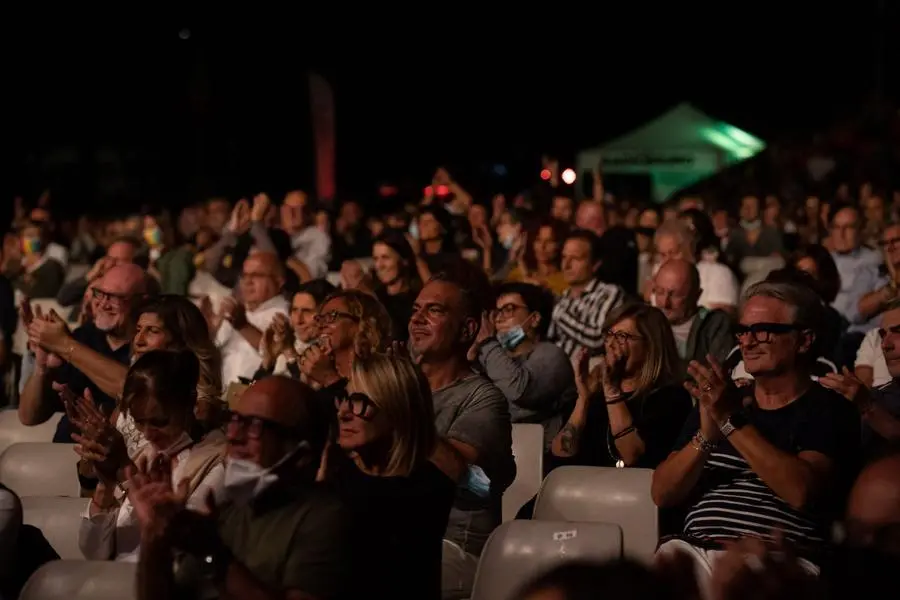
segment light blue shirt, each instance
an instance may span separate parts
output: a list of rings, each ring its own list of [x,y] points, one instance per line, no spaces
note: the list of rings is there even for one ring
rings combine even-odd
[[[850,324],[847,332],[865,332],[878,326],[878,315],[868,320],[864,320],[858,309],[859,300],[866,294],[888,284],[888,278],[880,274],[882,259],[879,253],[866,247],[861,247],[847,254],[832,253],[841,281],[841,288],[832,305]]]

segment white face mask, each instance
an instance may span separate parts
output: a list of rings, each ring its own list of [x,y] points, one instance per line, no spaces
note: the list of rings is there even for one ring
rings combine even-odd
[[[225,462],[224,491],[227,500],[241,504],[249,503],[278,481],[280,477],[274,472],[280,467],[295,457],[302,450],[310,448],[308,442],[303,441],[274,465],[266,469],[261,467],[253,461],[228,457]]]

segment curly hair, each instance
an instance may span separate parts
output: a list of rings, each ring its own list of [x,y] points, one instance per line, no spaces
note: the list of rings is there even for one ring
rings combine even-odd
[[[322,307],[332,300],[341,299],[346,303],[348,312],[359,319],[359,326],[354,341],[354,352],[356,356],[367,357],[373,352],[383,351],[391,344],[392,321],[386,309],[375,296],[363,291],[352,289],[340,289],[330,294],[319,306]]]

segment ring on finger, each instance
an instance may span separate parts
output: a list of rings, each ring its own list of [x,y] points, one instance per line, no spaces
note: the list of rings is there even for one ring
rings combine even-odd
[[[712,387],[713,386],[709,383],[705,383],[702,387],[703,392],[707,392],[711,391]]]

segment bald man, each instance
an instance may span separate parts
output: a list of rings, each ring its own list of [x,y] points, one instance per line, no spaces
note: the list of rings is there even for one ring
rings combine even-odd
[[[896,451],[869,464],[861,473],[854,484],[848,501],[846,519],[848,542],[855,545],[866,546],[876,546],[878,550],[888,552],[900,558],[900,452]]]
[[[258,252],[251,255],[244,261],[239,285],[240,299],[232,297],[223,299],[218,315],[211,317],[211,332],[222,352],[223,370],[223,383],[226,387],[242,378],[250,379],[259,368],[262,361],[259,349],[263,333],[268,329],[277,314],[289,315],[289,304],[281,293],[284,282],[284,271],[278,258],[274,253]]]
[[[277,376],[261,380],[246,390],[235,405],[232,419],[227,428],[228,446],[224,495],[216,524],[195,513],[181,515],[193,523],[204,522],[206,527],[187,530],[208,532],[200,544],[189,536],[158,537],[143,542],[137,586],[139,599],[146,600],[171,596],[173,571],[171,562],[172,550],[176,548],[203,559],[212,556],[217,585],[225,597],[246,598],[330,599],[340,597],[346,577],[347,549],[346,525],[349,520],[344,508],[329,489],[315,482],[330,423],[329,411],[315,402],[313,389],[298,381]]]
[[[729,315],[721,310],[708,310],[697,305],[702,292],[699,273],[696,267],[692,262],[682,259],[672,259],[665,262],[659,269],[651,282],[649,297],[650,304],[658,308],[664,313],[672,328],[679,354],[687,362],[695,360],[705,363],[709,353],[722,363],[735,343],[731,330],[731,321]]]
[[[45,423],[55,412],[65,412],[58,394],[52,387],[53,383],[67,385],[72,392],[80,396],[88,388],[96,404],[109,413],[115,406],[115,399],[106,394],[78,368],[78,361],[89,360],[92,354],[98,354],[128,365],[130,354],[129,316],[136,303],[145,296],[148,284],[148,275],[135,264],[121,264],[113,267],[93,283],[90,293],[93,319],[67,336],[62,321],[36,319],[28,326],[30,343],[34,357],[34,370],[22,388],[18,412],[20,420],[26,427]],[[59,423],[53,442],[72,443],[71,435],[74,430],[65,414]],[[63,360],[62,366],[55,366],[58,359],[50,360],[51,354]]]

